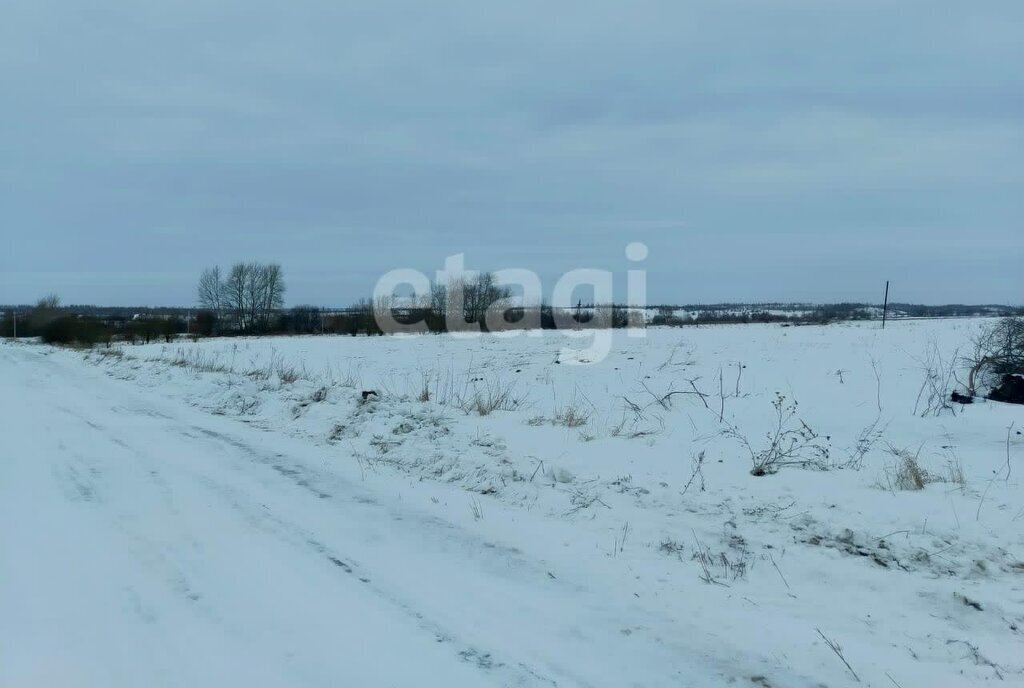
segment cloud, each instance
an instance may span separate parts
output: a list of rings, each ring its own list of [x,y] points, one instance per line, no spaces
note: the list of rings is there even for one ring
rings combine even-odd
[[[42,1],[9,7],[0,30],[0,84],[6,97],[0,130],[0,216],[8,247],[0,240],[0,301],[28,301],[56,288],[70,301],[188,303],[193,297],[192,275],[208,264],[251,258],[280,259],[293,280],[292,300],[339,304],[367,294],[379,274],[398,266],[437,268],[446,254],[463,251],[477,268],[526,267],[548,274],[599,263],[625,270],[622,249],[631,240],[649,242],[650,297],[661,300],[862,298],[881,280],[912,274],[909,300],[1021,301],[1019,225],[1024,141],[1024,7],[1018,3],[760,1],[505,3],[451,2],[222,2],[140,3]],[[927,242],[928,236],[961,236],[1002,251],[981,277],[949,283],[964,262],[963,242]],[[125,275],[163,275],[126,291]]]

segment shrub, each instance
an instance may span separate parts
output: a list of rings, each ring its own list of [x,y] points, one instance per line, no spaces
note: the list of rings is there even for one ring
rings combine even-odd
[[[955,455],[948,456],[944,472],[929,471],[921,464],[920,457],[923,446],[914,451],[889,445],[887,451],[894,459],[893,467],[886,469],[885,482],[880,482],[879,486],[894,491],[916,491],[924,489],[927,485],[935,483],[953,484],[964,490],[967,482],[962,465]]]
[[[973,354],[966,359],[970,367],[968,375],[967,392],[968,396],[974,396],[980,386],[993,387],[996,381],[1007,375],[1024,373],[1024,317],[1016,316],[1007,316],[984,328],[973,340]]]
[[[163,336],[163,330],[164,326],[162,320],[148,318],[129,321],[126,327],[126,337],[133,342],[138,339],[147,344]]]
[[[308,305],[299,305],[293,307],[287,315],[283,318],[282,330],[297,334],[311,334],[321,332],[323,325],[323,321],[319,307]]]
[[[575,428],[583,426],[588,422],[590,415],[587,411],[576,404],[570,404],[556,411],[553,422],[557,425],[562,425],[568,428]]]
[[[44,343],[58,345],[76,345],[90,347],[97,343],[110,341],[111,335],[109,329],[98,320],[94,318],[66,315],[49,320],[40,330],[39,335]]]
[[[166,343],[171,343],[177,335],[185,331],[185,322],[178,318],[167,318],[159,321],[160,333],[164,338]]]
[[[924,378],[915,401],[914,414],[923,416],[938,416],[947,411],[955,416],[956,412],[950,398],[950,392],[954,385],[958,366],[958,350],[953,352],[951,356],[944,356],[937,342],[932,338],[923,357],[918,359]]]
[[[14,325],[14,311],[6,311],[0,319],[0,337],[13,337],[15,328]],[[19,323],[20,329],[24,329],[23,323]]]
[[[216,313],[210,310],[202,310],[197,313],[195,321],[195,333],[201,336],[207,337],[212,336],[217,329],[218,323],[218,319]]]
[[[772,404],[775,411],[775,422],[771,430],[766,434],[767,446],[756,450],[749,440],[736,426],[729,424],[722,434],[741,443],[749,454],[752,462],[751,475],[762,476],[777,472],[781,468],[787,466],[813,467],[821,469],[827,468],[830,451],[830,438],[821,436],[796,415],[798,406],[796,401],[788,402],[785,396],[777,392]]]
[[[19,322],[19,333],[28,336],[43,336],[43,331],[65,316],[60,307],[60,298],[55,294],[50,294],[39,300],[24,322]]]
[[[894,448],[890,450],[896,458],[896,463],[894,471],[894,484],[897,489],[904,490],[922,490],[932,479],[928,471],[921,467],[919,460],[920,449],[913,454],[906,450],[899,450]]]

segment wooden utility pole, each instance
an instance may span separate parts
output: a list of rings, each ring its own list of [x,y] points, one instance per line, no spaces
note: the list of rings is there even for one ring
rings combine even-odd
[[[889,280],[886,281],[883,308],[882,330],[883,328],[884,330],[887,317],[887,309],[889,286]]]

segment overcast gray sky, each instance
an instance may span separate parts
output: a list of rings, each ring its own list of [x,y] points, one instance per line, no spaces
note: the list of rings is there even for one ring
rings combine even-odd
[[[300,0],[293,2],[0,0],[0,302],[29,302],[52,290],[71,303],[182,305],[193,303],[196,279],[203,266],[250,259],[282,262],[291,303],[342,304],[369,294],[379,274],[396,267],[438,270],[447,254],[465,252],[468,268],[530,268],[541,274],[549,291],[559,272],[583,266],[625,272],[627,242],[646,242],[651,302],[751,300],[880,300],[884,279],[891,279],[896,301],[1024,303],[1024,2],[809,0],[423,2]]]

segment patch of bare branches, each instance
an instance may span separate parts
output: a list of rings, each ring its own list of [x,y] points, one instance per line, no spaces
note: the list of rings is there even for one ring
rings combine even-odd
[[[831,448],[829,436],[822,436],[797,416],[798,402],[789,400],[778,391],[772,403],[775,413],[772,429],[766,433],[766,444],[757,447],[735,424],[725,421],[726,427],[721,434],[738,442],[749,454],[752,464],[751,475],[762,476],[775,473],[781,468],[789,466],[810,467],[823,470],[827,468]]]

